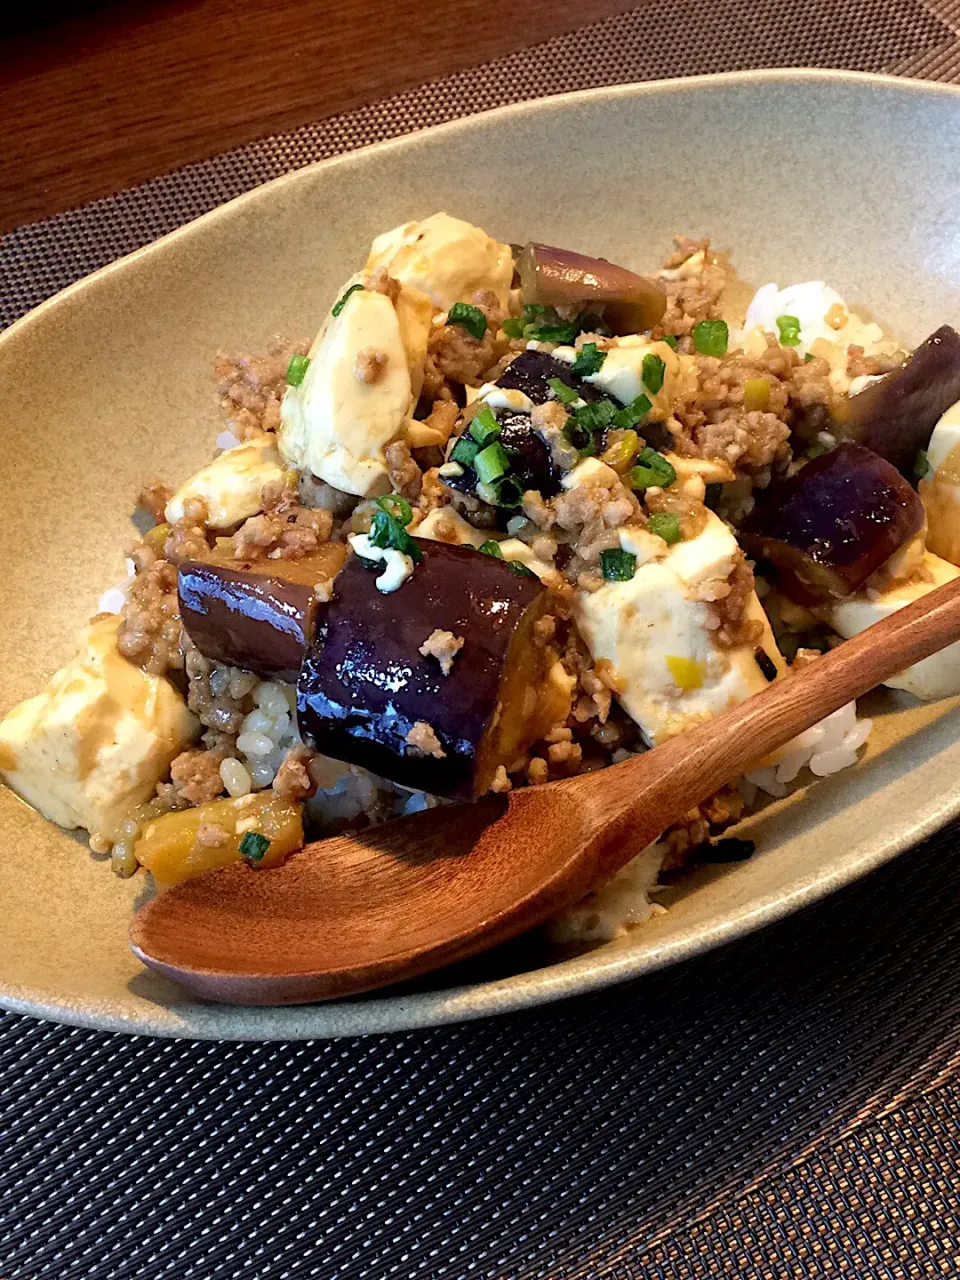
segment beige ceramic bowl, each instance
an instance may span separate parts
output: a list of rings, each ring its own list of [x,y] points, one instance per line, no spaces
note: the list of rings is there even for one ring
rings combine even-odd
[[[181,479],[209,455],[218,426],[209,370],[217,348],[258,349],[274,331],[312,335],[336,286],[355,268],[375,232],[442,208],[479,223],[504,240],[562,243],[641,268],[660,261],[674,232],[713,236],[752,283],[824,278],[912,343],[945,321],[960,321],[960,199],[955,160],[960,127],[960,93],[932,85],[824,72],[768,72],[605,89],[501,110],[301,170],[250,193],[69,289],[0,337],[0,451],[4,476],[0,568],[4,597],[0,713],[29,693],[71,654],[74,633],[122,571],[121,549],[130,536],[131,495],[148,475]],[[760,851],[751,861],[692,879],[674,892],[670,911],[623,941],[559,961],[534,941],[412,991],[329,1005],[259,1010],[200,1005],[140,968],[125,944],[129,916],[147,887],[143,876],[122,883],[76,839],[52,827],[6,790],[0,796],[0,1004],[79,1025],[188,1037],[302,1038],[421,1026],[515,1009],[632,978],[726,941],[809,903],[885,861],[960,811],[960,718],[953,702],[924,707],[891,696],[877,699],[878,722],[868,761],[753,821]]]

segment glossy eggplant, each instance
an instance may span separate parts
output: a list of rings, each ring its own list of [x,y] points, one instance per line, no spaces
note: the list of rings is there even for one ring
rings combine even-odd
[[[960,334],[945,324],[923,342],[902,365],[854,396],[843,406],[844,417],[835,430],[842,438],[855,440],[891,462],[907,477],[912,477],[918,452],[926,447],[934,427],[945,410],[960,399]]]
[[[638,275],[605,259],[592,257],[553,246],[531,243],[525,246],[516,263],[524,302],[560,306],[603,306],[604,319],[615,333],[640,333],[653,328],[661,319],[666,309],[666,293],[658,280]]]
[[[297,695],[300,730],[323,753],[358,765],[407,786],[450,797],[471,798],[487,790],[500,764],[507,765],[544,731],[537,710],[547,689],[544,649],[535,643],[533,626],[548,608],[549,595],[536,579],[515,576],[506,563],[468,548],[417,539],[424,558],[398,590],[384,595],[376,587],[376,573],[351,556],[336,581],[334,597],[319,622],[316,638],[301,671]],[[464,640],[445,676],[436,657],[421,654],[421,647],[437,629]]]
[[[520,391],[536,405],[545,403],[556,398],[549,384],[549,379],[556,379],[577,392],[578,396],[585,401],[592,402],[604,398],[604,393],[590,384],[584,382],[573,373],[569,364],[556,359],[545,351],[528,350],[520,353],[496,380],[496,385],[502,389]]]
[[[796,474],[766,492],[740,530],[748,553],[771,562],[777,571],[779,587],[793,600],[808,606],[828,603],[856,592],[871,574],[923,525],[922,501],[893,465],[859,444],[848,442],[805,464]]]
[[[267,560],[227,561],[223,558],[206,561],[183,561],[178,568],[178,591],[181,619],[190,639],[204,656],[214,661],[252,671],[265,678],[295,681],[315,630],[318,608],[315,586],[334,577],[344,559],[345,549],[341,544],[330,544],[298,561]]]

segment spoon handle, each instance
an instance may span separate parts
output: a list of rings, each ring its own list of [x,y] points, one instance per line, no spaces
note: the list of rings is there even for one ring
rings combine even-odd
[[[766,689],[695,730],[672,739],[648,753],[593,776],[594,804],[610,817],[616,813],[609,842],[605,840],[601,858],[602,874],[610,874],[624,864],[641,846],[702,801],[790,739],[892,675],[960,639],[960,577],[880,621],[797,672],[774,682]]]

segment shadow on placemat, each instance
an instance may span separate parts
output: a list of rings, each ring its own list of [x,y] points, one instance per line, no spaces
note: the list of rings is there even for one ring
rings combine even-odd
[[[289,1276],[502,1276],[600,1274],[624,1247],[649,1249],[706,1216],[713,1205],[744,1193],[945,1079],[957,1053],[960,974],[958,828],[952,828],[859,884],[747,940],[621,988],[508,1018],[391,1037],[289,1044],[208,1044],[114,1037],[7,1016],[0,1021],[3,1163],[0,1173],[0,1273],[7,1277],[251,1276],[234,1254],[256,1232],[258,1280]]]

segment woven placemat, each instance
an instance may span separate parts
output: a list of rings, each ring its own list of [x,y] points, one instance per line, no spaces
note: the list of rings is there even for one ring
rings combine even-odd
[[[159,1041],[106,1035],[0,1014],[0,1275],[6,1280],[226,1280],[589,1277],[768,1280],[836,1276],[868,1280],[960,1275],[960,1127],[960,827],[954,827],[834,898],[739,944],[611,991],[497,1021],[367,1040],[248,1045]],[[247,147],[13,233],[0,240],[0,321],[8,323],[59,288],[244,190],[297,165],[493,105],[571,88],[754,66],[819,65],[960,80],[960,0],[799,0],[778,10],[756,0],[734,6],[655,0],[643,8],[377,105]]]

